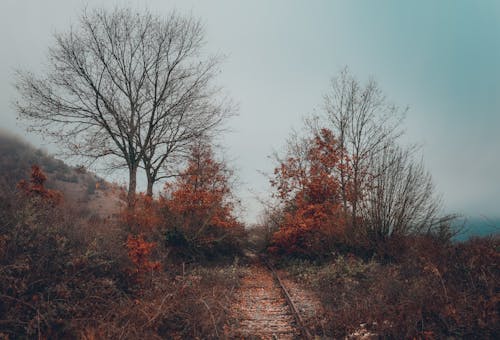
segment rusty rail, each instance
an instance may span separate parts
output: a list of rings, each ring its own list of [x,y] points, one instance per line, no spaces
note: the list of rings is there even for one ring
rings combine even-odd
[[[275,280],[283,293],[293,315],[297,323],[299,329],[305,339],[313,339],[313,337],[307,328],[300,314],[298,309],[292,299],[289,293],[281,279],[271,264],[266,260],[262,259],[265,264],[271,272]]]

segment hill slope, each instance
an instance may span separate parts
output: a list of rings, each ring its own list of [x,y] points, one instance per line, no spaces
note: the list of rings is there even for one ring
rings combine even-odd
[[[109,183],[95,174],[82,167],[73,167],[24,141],[18,137],[12,136],[4,132],[0,132],[0,186],[2,190],[13,191],[20,180],[29,178],[31,166],[35,164],[39,165],[47,176],[47,187],[61,191],[68,203],[77,204],[88,210],[89,214],[94,214],[104,217],[111,215],[118,209],[120,203],[118,186]]]

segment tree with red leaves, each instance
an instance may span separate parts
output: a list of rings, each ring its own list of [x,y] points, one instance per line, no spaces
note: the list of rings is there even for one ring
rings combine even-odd
[[[234,234],[243,230],[243,226],[234,215],[236,201],[232,193],[230,180],[233,172],[228,169],[225,163],[215,160],[212,149],[208,144],[199,143],[191,148],[191,153],[185,170],[181,172],[175,181],[166,185],[162,201],[170,216],[170,232],[181,233],[184,243],[190,244],[191,247],[205,250],[215,248],[229,240]]]
[[[338,175],[339,167],[343,166],[347,167],[342,171],[348,171],[349,160],[340,147],[332,132],[327,129],[321,129],[313,138],[307,141],[308,147],[303,158],[296,155],[290,156],[277,167],[274,172],[274,179],[270,181],[277,191],[277,197],[283,205],[283,219],[279,230],[274,234],[270,250],[274,252],[291,254],[291,253],[307,255],[312,254],[318,254],[330,250],[332,244],[343,236],[345,227],[345,215],[343,211],[343,198],[341,194],[341,186]]]

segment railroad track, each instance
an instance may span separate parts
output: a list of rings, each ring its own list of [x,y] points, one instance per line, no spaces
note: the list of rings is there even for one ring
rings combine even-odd
[[[304,339],[313,339],[312,335],[305,325],[304,321],[288,290],[284,284],[280,277],[272,265],[267,260],[263,259],[263,262],[271,272],[274,278],[283,294],[292,313],[301,334]]]
[[[283,281],[271,264],[264,259],[259,259],[254,265],[250,266],[248,275],[242,279],[242,283],[238,300],[234,307],[234,317],[236,321],[233,327],[235,337],[247,338],[274,339],[313,339],[305,325],[302,317]]]

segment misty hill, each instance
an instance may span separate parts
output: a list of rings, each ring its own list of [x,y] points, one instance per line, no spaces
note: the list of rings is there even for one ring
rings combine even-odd
[[[71,166],[42,150],[36,148],[20,138],[0,131],[0,186],[3,190],[14,191],[18,182],[23,179],[29,179],[32,164],[36,164],[40,166],[48,178],[46,187],[62,191],[67,202],[80,205],[93,214],[98,214],[104,217],[114,213],[119,203],[119,188],[115,185],[109,183],[81,166],[75,167]]]

